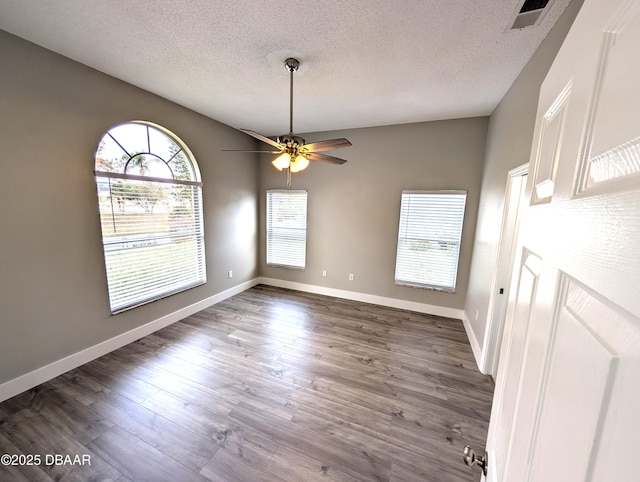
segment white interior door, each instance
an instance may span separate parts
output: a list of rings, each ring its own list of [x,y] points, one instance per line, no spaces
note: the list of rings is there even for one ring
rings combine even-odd
[[[530,205],[524,210],[520,236],[523,252],[515,267],[499,363],[488,440],[488,480],[504,482],[640,481],[636,450],[640,424],[640,64],[640,0],[586,0],[541,89],[527,192]]]

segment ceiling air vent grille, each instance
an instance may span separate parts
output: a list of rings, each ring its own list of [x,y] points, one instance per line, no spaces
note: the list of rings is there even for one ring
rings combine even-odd
[[[549,7],[553,2],[553,0],[525,0],[522,5],[518,13],[515,17],[514,21],[510,28],[511,30],[520,29],[539,24],[546,12],[548,11]]]
[[[524,13],[536,10],[541,10],[545,8],[549,2],[549,0],[525,0],[519,13]]]

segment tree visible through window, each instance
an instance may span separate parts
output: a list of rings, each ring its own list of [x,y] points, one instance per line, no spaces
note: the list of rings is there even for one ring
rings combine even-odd
[[[101,139],[95,158],[95,173],[111,312],[115,313],[206,283],[202,213],[201,183],[198,167],[188,149],[176,138],[158,126],[140,122],[132,122],[111,128]]]
[[[395,284],[428,288],[450,292],[455,291],[459,255],[466,197],[466,191],[403,191],[402,197],[397,252],[395,278]]]

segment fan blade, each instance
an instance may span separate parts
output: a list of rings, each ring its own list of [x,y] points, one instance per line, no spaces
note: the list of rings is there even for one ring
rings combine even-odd
[[[239,129],[243,132],[261,141],[279,149],[281,148],[281,145],[275,141],[254,131],[245,129]]]
[[[339,158],[318,153],[310,152],[303,155],[310,160],[326,162],[336,164],[343,164],[347,162],[346,160]]]
[[[325,140],[304,145],[302,148],[307,150],[311,152],[317,152],[330,150],[342,148],[352,146],[351,142],[344,138],[337,139]]]
[[[252,150],[232,149],[224,149],[221,151],[226,152],[235,152],[256,153],[262,153],[275,154],[279,154],[283,151],[276,151],[256,150]]]

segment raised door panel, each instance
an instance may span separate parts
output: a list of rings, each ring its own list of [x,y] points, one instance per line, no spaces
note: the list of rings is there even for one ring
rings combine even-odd
[[[537,152],[535,163],[534,186],[532,194],[532,203],[550,202],[555,190],[555,181],[558,162],[562,148],[563,132],[571,90],[571,82],[562,91],[547,110],[541,121]]]
[[[512,421],[517,410],[519,394],[517,389],[521,375],[531,314],[534,306],[541,265],[540,258],[524,250],[515,282],[513,301],[510,307],[502,342],[500,359],[510,361],[499,366],[497,377],[497,392],[502,395],[494,400],[491,418],[495,431],[491,431],[489,435],[489,445],[491,449],[489,453],[491,470],[489,480],[494,481],[507,480],[502,476],[505,472],[508,456],[509,443],[512,436]]]
[[[557,327],[558,319],[556,307],[547,302],[557,298],[557,290],[559,285],[557,269],[553,266],[540,261],[540,274],[533,311],[530,315],[528,333],[524,348],[523,362],[517,392],[518,396],[517,409],[513,417],[513,421],[506,459],[506,467],[504,481],[520,480],[531,464],[533,445],[542,407],[542,395],[545,385],[545,378],[550,356],[550,348]]]
[[[640,429],[640,424],[630,400],[640,400],[640,389],[637,378],[640,373],[640,321],[592,293],[574,280],[564,276],[559,304],[558,319],[551,346],[550,356],[530,471],[526,480],[561,480],[566,482],[592,480],[607,480],[626,481],[635,470],[634,444],[619,453],[601,456],[608,446],[607,439],[614,439],[616,432],[623,429],[627,432]],[[627,413],[622,409],[627,399]],[[617,470],[620,477],[612,477]],[[602,475],[594,477],[596,470]]]
[[[640,71],[637,67],[638,35],[640,31],[640,5],[636,2],[625,2],[620,9],[616,10],[602,30],[599,62],[596,71],[596,79],[589,99],[590,109],[585,128],[584,143],[582,150],[581,176],[577,188],[578,192],[584,191],[606,182],[640,174],[640,96],[628,95],[636,90],[640,84]]]

